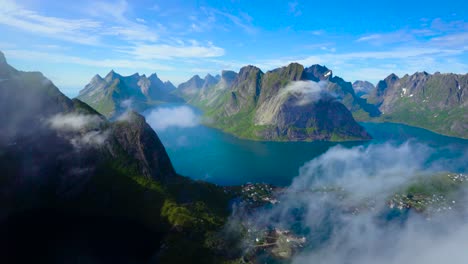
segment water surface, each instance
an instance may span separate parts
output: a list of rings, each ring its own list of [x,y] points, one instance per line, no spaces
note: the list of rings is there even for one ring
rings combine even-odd
[[[444,157],[448,159],[459,157],[468,150],[468,140],[443,136],[426,130],[399,124],[385,123],[361,123],[372,136],[374,140],[362,142],[343,142],[339,143],[327,142],[263,142],[240,139],[215,129],[200,125],[185,128],[175,127],[169,127],[162,130],[156,129],[158,134],[166,149],[177,172],[194,179],[200,179],[223,185],[232,185],[243,184],[247,182],[262,182],[285,186],[291,183],[292,179],[298,175],[300,167],[305,163],[322,154],[335,145],[341,145],[348,148],[355,146],[378,143],[383,143],[389,141],[396,144],[411,140],[423,143],[437,150],[438,154],[435,158]],[[465,165],[461,165],[459,170],[466,170]],[[176,104],[169,107],[178,107]]]

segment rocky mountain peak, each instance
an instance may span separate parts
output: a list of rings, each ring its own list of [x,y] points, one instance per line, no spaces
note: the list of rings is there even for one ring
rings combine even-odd
[[[352,85],[353,88],[358,96],[361,96],[368,93],[374,89],[375,87],[373,84],[367,81],[357,80]]]
[[[320,65],[318,64],[314,64],[304,70],[305,79],[316,81],[327,80],[333,78],[333,72],[325,66]]]
[[[243,75],[247,74],[251,72],[261,72],[261,69],[255,66],[251,65],[247,65],[247,66],[242,67],[239,72],[239,75]]]
[[[106,78],[104,78],[106,82],[111,82],[116,79],[121,77],[121,75],[120,75],[113,70],[112,70],[104,77]]]
[[[139,78],[140,76],[138,72],[136,73],[135,73],[129,76],[129,77],[134,78]]]
[[[156,73],[153,73],[147,78],[151,81],[153,79],[159,79]]]
[[[235,79],[237,77],[237,73],[233,71],[225,70],[223,70],[221,74],[221,79],[227,83],[227,84],[231,84]]]
[[[235,84],[238,84],[245,81],[254,82],[254,83],[258,81],[260,76],[264,74],[263,73],[260,68],[257,67],[252,65],[248,65],[241,68],[235,82]]]
[[[204,88],[206,88],[216,84],[219,81],[210,74],[207,74],[204,79],[203,89]]]
[[[287,73],[291,78],[291,80],[299,80],[302,78],[302,74],[304,70],[304,66],[298,63],[294,62],[292,63],[291,63],[286,67]]]
[[[91,83],[96,83],[100,82],[104,80],[99,74],[97,74],[91,79]]]
[[[287,66],[281,67],[268,72],[266,73],[270,76],[278,76],[278,78],[282,80],[295,81],[302,79],[303,71],[304,73],[304,68],[301,64],[297,63],[293,62],[295,63],[291,63]]]
[[[398,79],[399,81],[399,77],[395,74],[393,73],[391,74],[384,79],[385,82],[389,83],[393,83],[397,81]]]
[[[164,86],[169,89],[171,90],[171,91],[176,89],[175,85],[171,82],[170,81],[166,81],[165,83],[164,81]]]
[[[176,174],[163,145],[154,131],[146,122],[144,117],[136,112],[132,111],[128,111],[116,124],[112,132],[116,139],[125,151],[135,158],[138,164],[138,168],[146,177],[164,181],[168,180]]]
[[[214,76],[212,76],[212,75],[208,73],[208,75],[207,73],[204,79],[206,80],[208,77],[208,79],[212,79],[213,78],[214,80]]]

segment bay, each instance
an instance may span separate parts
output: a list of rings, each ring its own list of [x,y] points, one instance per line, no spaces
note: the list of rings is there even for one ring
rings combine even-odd
[[[152,124],[148,116],[156,108],[144,113],[163,143],[177,172],[182,175],[195,179],[203,180],[222,185],[237,185],[249,182],[257,182],[268,183],[281,186],[286,186],[290,184],[293,178],[299,174],[299,168],[309,161],[321,155],[331,148],[338,145],[349,148],[361,145],[389,143],[398,144],[411,140],[426,145],[437,150],[434,159],[442,158],[459,160],[468,150],[468,140],[444,136],[423,129],[400,124],[388,123],[360,123],[372,136],[374,140],[351,142],[269,142],[240,139],[216,129],[199,124],[188,127],[170,126],[162,129]],[[182,106],[178,105],[166,105],[161,107],[175,109]],[[461,164],[457,167],[461,172],[466,170],[466,164]],[[191,108],[196,114],[201,115],[198,110]]]

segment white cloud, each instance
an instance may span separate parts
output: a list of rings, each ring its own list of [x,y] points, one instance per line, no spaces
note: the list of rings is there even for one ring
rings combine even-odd
[[[329,96],[328,90],[326,89],[328,82],[324,81],[317,82],[309,81],[297,81],[289,83],[282,91],[281,89],[280,96],[288,95],[286,94],[293,95],[296,99],[296,104],[301,106],[306,105],[319,100],[319,99],[323,98],[325,94]]]
[[[374,45],[381,45],[395,43],[406,43],[415,39],[415,35],[414,32],[409,32],[406,30],[401,30],[399,31],[382,34],[373,34],[361,37],[355,41],[360,42],[367,42]]]
[[[101,24],[100,22],[88,19],[67,19],[42,15],[36,12],[22,7],[11,0],[2,0],[0,3],[0,24],[2,24],[22,30],[35,34],[41,35],[45,35],[49,37],[77,43],[81,44],[92,45],[100,44],[100,38],[93,34],[99,31]]]
[[[380,34],[371,34],[373,35],[368,35],[360,38],[355,41],[360,42],[362,42],[372,40],[378,39],[382,37],[382,35]]]
[[[198,43],[194,43],[179,45],[175,46],[166,44],[143,44],[137,45],[133,47],[128,50],[121,50],[133,55],[140,59],[160,59],[183,58],[200,58],[219,57],[224,55],[224,49],[213,45],[212,43],[208,43],[208,45],[203,46]]]
[[[76,148],[89,147],[87,146],[94,147],[100,146],[106,141],[110,134],[110,130],[103,130],[99,127],[104,123],[104,119],[96,115],[88,115],[72,113],[66,114],[58,114],[53,116],[47,120],[47,123],[51,128],[63,133],[59,134],[63,137],[67,138],[72,145]]]
[[[108,2],[104,1],[94,1],[88,6],[87,11],[90,14],[97,17],[103,17],[103,16],[118,20],[120,22],[126,22],[125,14],[128,10],[129,6],[127,0],[119,0],[117,1]]]
[[[81,57],[71,56],[67,55],[33,51],[25,50],[5,50],[4,52],[9,57],[17,59],[30,60],[42,61],[46,61],[50,63],[66,63],[75,64],[94,67],[100,67],[108,69],[119,69],[117,68],[135,69],[136,67],[144,69],[148,69],[152,71],[157,70],[171,70],[175,69],[168,65],[158,64],[150,61],[137,59],[133,60],[117,59],[89,59]]]
[[[88,13],[98,19],[106,19],[106,21],[109,26],[103,27],[100,34],[107,36],[113,36],[130,41],[145,41],[154,42],[159,39],[158,33],[158,29],[147,27],[145,19],[137,18],[130,20],[126,15],[130,10],[131,7],[126,0],[120,0],[116,2],[94,1],[88,8]]]
[[[189,128],[197,126],[199,123],[199,117],[190,107],[186,106],[182,106],[178,107],[163,107],[153,110],[148,114],[146,116],[146,120],[151,127],[157,131],[161,131],[165,130],[170,127],[185,128]]]
[[[447,262],[461,264],[468,260],[467,245],[468,225],[465,218],[467,211],[465,193],[450,199],[457,199],[456,213],[446,209],[443,213],[430,214],[431,221],[426,220],[426,215],[409,213],[394,221],[387,219],[387,199],[421,177],[428,177],[439,171],[450,171],[454,168],[445,160],[433,160],[436,150],[410,141],[401,145],[383,144],[345,148],[340,146],[332,148],[321,156],[305,164],[300,170],[299,175],[280,197],[280,203],[270,209],[265,208],[252,215],[238,214],[243,223],[250,223],[256,227],[273,227],[311,231],[306,236],[310,245],[300,249],[298,254],[291,262],[296,264],[315,263],[331,264],[354,263],[369,264],[373,263],[392,264],[400,263],[431,264]],[[332,187],[334,191],[319,191],[324,187]],[[461,153],[461,163],[467,158]],[[234,214],[232,221],[238,220]],[[253,242],[246,241],[247,246]],[[365,206],[368,201],[371,206]]]
[[[110,134],[110,130],[100,131],[102,130],[97,130],[95,131],[91,131],[84,133],[85,134],[75,136],[70,139],[71,144],[76,148],[80,148],[84,146],[96,147],[104,144],[108,138]]]
[[[133,102],[132,98],[124,100],[123,100],[120,105],[121,105],[122,108],[129,110],[132,108]]]
[[[463,50],[464,51],[468,51],[468,32],[463,32],[461,33],[447,34],[447,35],[431,39],[430,44],[436,45],[436,46],[448,48],[448,47],[453,48],[458,48]]]
[[[48,119],[48,123],[50,127],[57,130],[68,131],[77,131],[81,130],[85,128],[92,128],[96,127],[103,122],[103,119],[96,115],[87,115],[71,113],[72,114],[59,114],[55,115]]]
[[[464,73],[468,67],[468,65],[460,61],[455,64],[446,63],[452,58],[467,51],[468,46],[463,48],[455,48],[451,47],[441,48],[429,46],[430,47],[399,47],[384,51],[366,51],[343,53],[338,53],[332,52],[319,55],[301,56],[278,58],[267,60],[260,60],[254,64],[265,70],[269,70],[286,65],[293,62],[297,62],[307,67],[314,64],[321,64],[335,70],[338,76],[343,77],[348,80],[353,80],[362,79],[372,81],[378,81],[392,72],[389,72],[382,75],[383,70],[387,69],[386,65],[391,64],[398,64],[399,66],[396,70],[401,74],[412,73],[416,71],[425,71],[432,72],[441,70]],[[372,71],[368,65],[372,65],[374,69]],[[429,60],[432,64],[426,64]],[[339,72],[340,67],[343,71]],[[395,69],[390,70],[395,71]]]
[[[226,18],[232,23],[236,26],[243,29],[246,33],[251,34],[256,34],[258,31],[258,29],[252,25],[251,21],[254,20],[249,15],[245,13],[241,13],[241,16],[235,16],[235,15],[212,8],[203,8],[207,13],[211,14],[215,14],[223,17]]]

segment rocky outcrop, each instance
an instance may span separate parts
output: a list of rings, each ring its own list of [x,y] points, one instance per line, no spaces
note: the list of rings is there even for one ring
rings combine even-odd
[[[118,121],[111,124],[112,137],[115,138],[117,144],[124,152],[132,158],[131,162],[135,160],[141,173],[149,178],[157,179],[164,182],[169,180],[175,176],[175,172],[168,155],[167,154],[163,145],[154,131],[146,122],[143,116],[135,112],[128,112]],[[114,148],[114,146],[110,146],[110,148]]]

